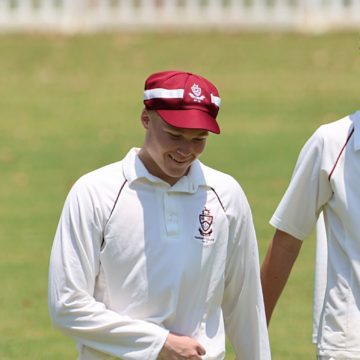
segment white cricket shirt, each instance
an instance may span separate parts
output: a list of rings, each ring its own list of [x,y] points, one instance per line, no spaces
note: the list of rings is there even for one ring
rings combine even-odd
[[[323,215],[323,213],[321,212],[317,221],[316,226],[316,250],[315,257],[314,280],[313,303],[313,317],[312,342],[317,344],[318,338],[319,325],[323,306],[325,296],[327,280],[327,245],[326,230]]]
[[[251,213],[245,196],[239,185],[232,177],[204,166],[197,159],[192,165],[189,173],[172,186],[148,172],[137,155],[137,150],[133,148],[123,160],[90,173],[79,179],[68,195],[57,230],[51,255],[49,279],[49,308],[53,323],[78,342],[79,359],[107,359],[111,355],[122,359],[137,360],[156,359],[170,332],[189,336],[199,341],[206,349],[205,359],[223,359],[225,352],[225,330],[239,360],[269,360],[270,355],[259,273],[258,251]]]
[[[327,258],[326,290],[321,313],[317,342],[318,346],[318,354],[322,356],[330,356],[341,359],[360,359],[360,112],[355,113],[338,121],[320,127],[307,142],[300,153],[290,184],[284,196],[270,222],[273,226],[302,240],[308,236],[314,227],[319,213],[323,211],[327,243],[327,252],[321,255]],[[322,265],[319,261],[319,271]]]

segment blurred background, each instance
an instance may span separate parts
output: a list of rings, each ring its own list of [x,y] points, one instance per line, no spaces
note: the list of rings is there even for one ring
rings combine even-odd
[[[26,30],[57,31],[67,33],[112,30],[138,31],[149,30],[179,29],[186,30],[207,30],[211,29],[228,30],[289,30],[317,32],[326,30],[359,28],[360,16],[360,0],[0,0],[0,29],[5,31],[9,30],[22,31]]]
[[[150,73],[168,69],[188,70],[201,74],[216,84],[223,100],[219,116],[222,132],[220,136],[211,136],[202,160],[210,166],[232,174],[242,185],[252,207],[262,261],[273,231],[268,222],[288,184],[298,153],[308,136],[321,124],[338,119],[357,110],[359,105],[360,45],[360,0],[107,0],[0,0],[0,322],[0,359],[76,359],[75,343],[51,327],[47,306],[47,277],[49,256],[56,227],[65,198],[72,184],[84,173],[122,158],[131,146],[142,146],[143,132],[139,118],[142,106],[144,80]],[[314,235],[305,244],[270,325],[273,360],[315,359],[315,352],[311,340],[311,323],[314,247]],[[233,359],[230,345],[226,359]]]

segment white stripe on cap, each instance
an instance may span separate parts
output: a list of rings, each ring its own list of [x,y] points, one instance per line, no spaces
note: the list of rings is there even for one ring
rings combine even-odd
[[[213,95],[212,93],[211,96],[211,102],[215,104],[216,106],[220,107],[221,103],[221,98]]]
[[[146,90],[144,92],[144,100],[148,100],[156,98],[183,98],[184,93],[184,89],[172,89],[172,90],[161,88],[156,88],[152,89]]]
[[[168,99],[183,98],[184,94],[184,89],[170,89],[172,90],[161,88],[156,88],[152,89],[146,90],[144,92],[144,100],[149,100],[157,98],[166,98]],[[221,98],[216,96],[210,93],[211,97],[211,102],[217,106],[220,107],[221,102]]]

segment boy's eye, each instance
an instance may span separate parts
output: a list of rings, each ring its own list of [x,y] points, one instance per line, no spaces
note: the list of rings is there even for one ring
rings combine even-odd
[[[177,134],[169,133],[170,136],[175,139],[178,139],[182,136],[178,134]]]

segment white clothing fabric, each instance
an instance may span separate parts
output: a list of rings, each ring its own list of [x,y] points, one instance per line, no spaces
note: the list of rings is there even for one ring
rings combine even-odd
[[[338,358],[360,359],[360,185],[360,111],[337,121],[320,127],[306,143],[300,154],[289,186],[270,222],[275,227],[292,235],[301,240],[305,239],[313,229],[319,214],[323,210],[327,244],[327,254],[321,255],[327,258],[327,281],[324,302],[321,313],[318,336],[318,355]]]
[[[321,212],[317,221],[316,226],[316,243],[315,266],[313,300],[313,323],[312,342],[317,343],[318,334],[320,319],[325,297],[327,278],[327,245],[326,230],[323,215],[323,213]]]
[[[79,179],[68,195],[57,230],[50,260],[49,283],[49,308],[54,324],[77,341],[80,359],[106,359],[112,356],[128,360],[156,359],[170,332],[189,336],[199,341],[206,349],[204,360],[219,360],[225,357],[225,331],[239,360],[269,360],[270,353],[260,281],[258,251],[250,208],[242,189],[232,177],[207,167],[197,160],[192,164],[189,173],[172,186],[149,173],[137,155],[137,149],[132,149],[123,160],[92,172]]]

